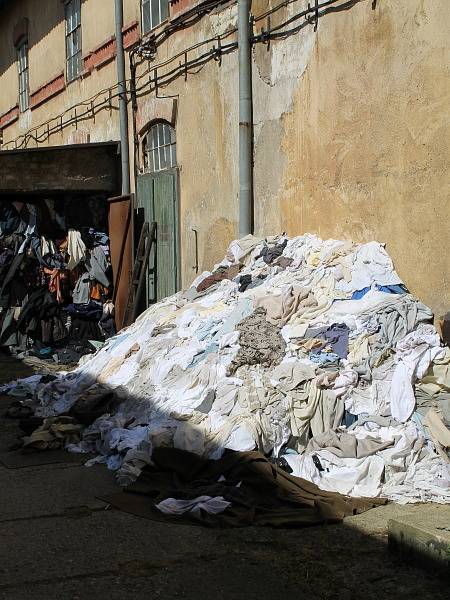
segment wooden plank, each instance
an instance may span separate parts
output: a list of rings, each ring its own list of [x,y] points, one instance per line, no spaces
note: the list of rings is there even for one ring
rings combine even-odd
[[[104,143],[102,144],[83,144],[9,151],[0,151],[0,194],[25,194],[68,192],[86,192],[103,191],[116,194],[119,188],[120,156],[118,143]]]

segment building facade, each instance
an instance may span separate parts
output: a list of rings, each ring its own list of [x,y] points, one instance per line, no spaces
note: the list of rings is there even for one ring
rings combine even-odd
[[[441,315],[450,305],[448,245],[450,241],[448,183],[449,18],[446,0],[309,0],[252,0],[252,48],[254,231],[256,235],[316,233],[326,237],[384,241],[397,269],[411,291]],[[238,168],[238,98],[237,3],[232,0],[124,0],[122,37],[125,50],[131,189],[135,194],[136,223],[146,219],[158,222],[158,245],[161,250],[156,293],[160,297],[189,284],[196,272],[209,268],[222,257],[227,244],[238,235],[239,193]],[[0,120],[2,151],[24,151],[52,146],[77,146],[120,141],[114,0],[1,0],[0,5]]]

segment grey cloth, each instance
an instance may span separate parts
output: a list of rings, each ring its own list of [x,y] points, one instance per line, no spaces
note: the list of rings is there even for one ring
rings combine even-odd
[[[260,364],[265,367],[269,367],[277,365],[281,362],[284,356],[286,346],[285,342],[280,334],[280,329],[266,320],[266,311],[262,308],[257,308],[253,313],[246,317],[238,323],[236,329],[240,332],[239,343],[240,347],[236,357],[232,361],[229,372],[232,374],[242,365]]]
[[[73,293],[73,304],[88,304],[90,300],[90,275],[87,273],[83,273],[79,278],[75,286]]]
[[[364,425],[366,423],[373,423],[377,424],[382,427],[394,426],[398,426],[400,424],[396,420],[390,417],[386,417],[375,415],[359,415],[356,421],[355,421],[347,428],[349,432],[354,429],[358,426]]]
[[[325,344],[311,351],[312,354],[318,354],[324,348],[328,346],[331,347],[332,352],[342,358],[346,358],[348,354],[349,336],[349,329],[347,325],[343,324],[334,324],[330,327],[312,328],[308,328],[304,337],[309,339],[312,338],[323,339]]]
[[[431,408],[437,409],[442,415],[445,421],[450,422],[450,392],[443,390],[433,394],[430,394],[419,384],[415,386],[415,394],[417,406],[416,410],[421,416],[425,416]]]
[[[309,365],[296,362],[289,362],[276,366],[272,373],[272,378],[280,382],[277,388],[286,393],[295,389],[305,382],[314,378],[316,369]]]
[[[372,455],[393,445],[395,441],[382,442],[372,438],[358,439],[353,435],[346,433],[338,433],[330,430],[317,435],[310,440],[306,449],[306,454],[310,454],[322,449],[325,449],[339,457],[344,458],[363,458]]]
[[[181,298],[189,302],[192,302],[201,297],[205,296],[218,289],[220,283],[216,283],[209,287],[205,290],[199,292],[195,287],[191,287],[183,292]]]
[[[373,356],[375,360],[381,352],[388,348],[392,348],[409,333],[414,330],[419,323],[432,320],[433,316],[432,312],[428,307],[414,299],[411,295],[408,294],[403,297],[401,302],[397,302],[383,308],[378,311],[377,319],[381,326],[378,334]],[[370,364],[374,364],[373,360]]]
[[[0,345],[5,346],[12,346],[24,350],[26,346],[26,341],[27,337],[26,334],[22,334],[17,328],[17,321],[14,319],[15,307],[11,307],[5,312],[0,335]]]
[[[85,262],[85,266],[92,280],[93,278],[106,287],[110,286],[110,282],[106,274],[109,264],[105,255],[105,254],[100,246],[95,246],[88,257]]]

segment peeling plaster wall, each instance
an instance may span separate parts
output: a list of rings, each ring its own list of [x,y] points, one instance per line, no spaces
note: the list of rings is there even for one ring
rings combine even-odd
[[[305,29],[298,35],[304,41],[295,48],[290,41],[281,43],[290,59],[284,61],[272,50],[262,59],[262,49],[255,53],[255,63],[264,69],[271,84],[278,76],[285,96],[275,103],[273,88],[268,89],[272,115],[266,120],[267,110],[255,103],[255,121],[261,129],[255,136],[256,232],[262,235],[285,229],[292,236],[309,230],[323,237],[348,238],[361,242],[375,239],[384,242],[400,274],[411,290],[439,314],[450,308],[449,270],[450,206],[448,191],[449,139],[448,112],[450,91],[448,34],[450,22],[447,1],[394,0],[380,2],[374,11],[369,1],[359,3],[347,11],[321,17],[317,33]],[[297,75],[284,67],[295,62],[298,66]],[[260,81],[254,87],[255,95],[262,94]],[[272,113],[276,104],[280,110],[278,117]],[[272,178],[266,175],[273,164]]]
[[[292,236],[312,231],[324,237],[347,238],[362,242],[374,239],[384,242],[407,286],[440,315],[450,307],[449,265],[450,220],[450,205],[448,195],[448,41],[449,19],[445,0],[379,0],[374,11],[370,0],[363,0],[347,10],[328,14],[320,18],[317,33],[310,24],[286,40],[256,45],[253,51],[255,233],[263,235],[285,230]],[[192,226],[199,230],[200,269],[208,268],[223,255],[224,247],[238,232],[238,111],[237,54],[224,57],[220,68],[213,62],[187,81],[169,86],[167,93],[179,93],[177,132],[180,162],[183,285],[190,283],[195,256]],[[237,23],[232,9],[208,20],[182,40],[186,43]],[[276,18],[287,19],[307,1],[288,6]],[[253,12],[267,9],[267,2],[253,2]]]

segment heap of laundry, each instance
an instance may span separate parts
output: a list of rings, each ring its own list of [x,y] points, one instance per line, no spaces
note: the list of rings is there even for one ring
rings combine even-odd
[[[263,239],[251,235],[232,242],[223,261],[195,279],[190,288],[149,307],[131,326],[109,339],[95,355],[84,357],[76,370],[45,382],[38,376],[9,384],[5,389],[17,396],[32,395],[36,414],[45,418],[41,435],[48,435],[53,420],[63,414],[84,425],[80,441],[73,443],[73,422],[66,446],[71,451],[96,453],[92,462],[104,462],[117,472],[119,483],[128,484],[136,479],[146,465],[152,465],[153,450],[162,447],[185,450],[204,458],[221,459],[231,450],[244,452],[258,450],[279,469],[312,482],[322,489],[356,497],[385,497],[399,502],[424,501],[450,502],[450,349],[442,346],[430,309],[409,294],[381,243],[356,244],[349,241],[327,240],[308,234],[290,239],[280,236]]]
[[[78,199],[52,199],[30,202],[0,201],[0,344],[19,357],[34,356],[41,359],[64,364],[77,363],[82,355],[94,352],[100,343],[115,333],[111,295],[112,290],[106,206],[103,198]]]

